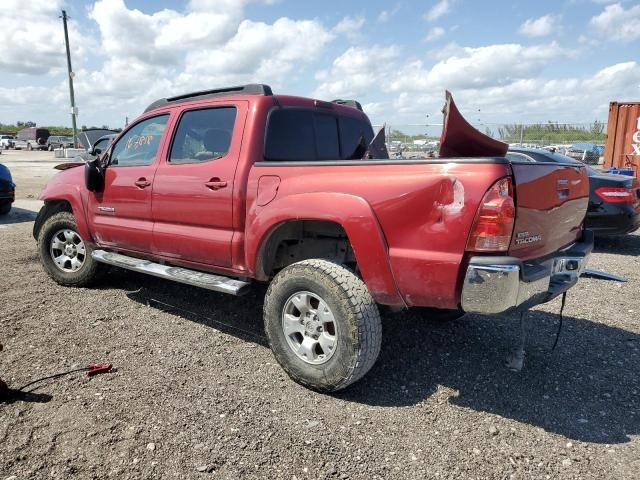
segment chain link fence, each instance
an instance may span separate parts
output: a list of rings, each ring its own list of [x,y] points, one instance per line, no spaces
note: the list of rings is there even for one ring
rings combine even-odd
[[[590,164],[602,164],[607,128],[606,122],[595,121],[590,123],[562,123],[558,122],[536,123],[473,123],[474,128],[496,139],[515,147],[544,148],[563,154]],[[430,123],[428,124],[396,124],[374,125],[376,131],[384,126],[388,150],[392,156],[424,156],[428,157],[437,156],[442,124]]]

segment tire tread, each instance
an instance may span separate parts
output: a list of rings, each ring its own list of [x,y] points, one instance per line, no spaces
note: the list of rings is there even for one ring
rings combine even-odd
[[[347,368],[345,376],[332,384],[319,384],[297,376],[294,371],[286,370],[295,381],[316,390],[323,391],[336,391],[344,388],[362,378],[371,368],[377,359],[381,345],[382,329],[380,315],[376,304],[363,281],[353,273],[343,266],[324,259],[311,259],[295,263],[282,270],[273,280],[267,292],[265,303],[265,310],[271,294],[283,282],[291,277],[313,275],[320,279],[330,280],[337,291],[340,298],[350,306],[350,310],[355,314],[355,324],[350,323],[350,334],[357,348],[356,352]],[[279,362],[283,365],[283,359],[279,356],[270,339],[268,340]]]

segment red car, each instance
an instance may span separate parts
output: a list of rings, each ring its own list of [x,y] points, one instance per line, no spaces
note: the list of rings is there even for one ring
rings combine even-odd
[[[516,311],[550,300],[575,284],[592,248],[592,235],[582,229],[590,191],[584,166],[520,162],[505,159],[506,146],[480,134],[463,121],[450,98],[439,158],[419,160],[372,158],[374,131],[357,101],[327,101],[273,94],[267,85],[248,86],[202,92],[158,100],[114,140],[100,158],[82,168],[69,168],[52,179],[41,196],[45,203],[33,227],[43,266],[55,282],[71,286],[86,286],[98,278],[108,264],[237,296],[253,282],[270,282],[264,305],[265,328],[275,357],[294,380],[320,391],[340,390],[362,377],[376,361],[382,340],[378,304],[402,308],[417,306],[490,314]]]

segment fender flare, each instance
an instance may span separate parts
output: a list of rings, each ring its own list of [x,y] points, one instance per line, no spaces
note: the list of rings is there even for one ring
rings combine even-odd
[[[46,186],[39,199],[45,202],[64,201],[70,204],[77,225],[78,231],[82,238],[89,241],[94,241],[87,224],[86,214],[80,188],[76,185],[55,183],[54,192],[48,192],[49,189]]]
[[[357,196],[339,193],[312,192],[286,196],[261,207],[254,203],[248,212],[245,233],[245,264],[251,273],[257,277],[261,276],[263,251],[272,233],[283,224],[292,221],[313,220],[333,222],[340,225],[345,230],[353,250],[363,279],[375,300],[379,303],[391,305],[405,305],[398,290],[389,261],[388,248],[385,237],[373,210],[367,201]]]

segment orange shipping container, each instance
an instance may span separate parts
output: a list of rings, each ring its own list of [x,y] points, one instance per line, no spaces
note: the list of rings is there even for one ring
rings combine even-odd
[[[639,177],[640,169],[640,102],[610,102],[607,135],[604,156],[604,164],[605,168],[632,168],[635,173],[635,177]]]

